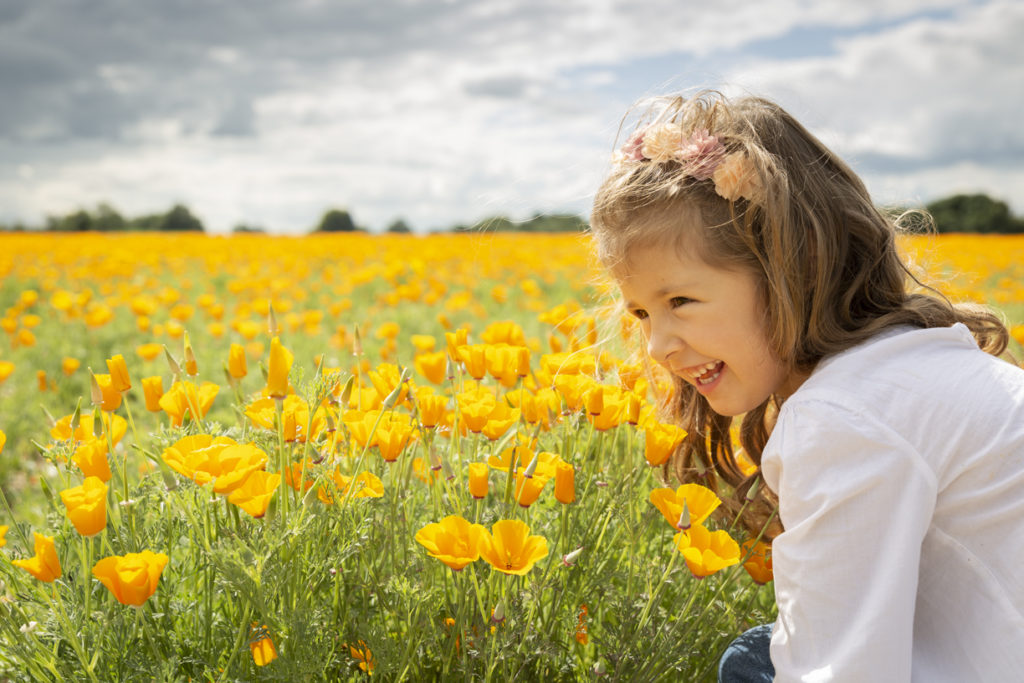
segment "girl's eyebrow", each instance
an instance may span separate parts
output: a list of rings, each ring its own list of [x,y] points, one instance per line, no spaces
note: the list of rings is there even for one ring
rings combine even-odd
[[[672,284],[661,287],[654,292],[652,298],[655,299],[659,299],[667,296],[677,290],[684,289],[688,287],[693,287],[692,283],[685,283],[683,284]],[[624,300],[623,305],[628,309],[639,308],[636,304],[630,300]]]

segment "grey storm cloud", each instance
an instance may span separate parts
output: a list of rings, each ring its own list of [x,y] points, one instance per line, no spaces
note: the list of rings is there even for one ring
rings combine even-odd
[[[6,103],[0,110],[0,140],[30,141],[96,137],[115,140],[146,117],[173,116],[194,127],[212,119],[214,134],[252,134],[252,99],[306,82],[312,85],[334,64],[352,60],[375,69],[405,53],[429,49],[440,40],[449,48],[460,40],[458,3],[432,4],[386,0],[351,3],[208,2],[183,0],[150,3],[108,0],[43,3],[24,1],[4,3],[0,18],[0,86]]]

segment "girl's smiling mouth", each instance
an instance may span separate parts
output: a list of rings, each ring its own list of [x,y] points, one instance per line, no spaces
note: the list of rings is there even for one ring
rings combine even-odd
[[[706,387],[712,384],[719,378],[724,367],[724,362],[719,360],[706,363],[702,365],[685,369],[684,373],[690,377],[698,387]]]

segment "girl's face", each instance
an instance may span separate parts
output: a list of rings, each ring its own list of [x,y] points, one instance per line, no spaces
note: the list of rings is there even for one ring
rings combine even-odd
[[[747,272],[713,267],[696,256],[671,246],[655,245],[631,249],[627,259],[615,273],[627,310],[640,320],[651,358],[680,378],[696,387],[717,414],[736,416],[755,408],[774,394],[789,395],[800,383],[773,354],[766,343],[764,324],[764,308],[760,301],[754,276]]]

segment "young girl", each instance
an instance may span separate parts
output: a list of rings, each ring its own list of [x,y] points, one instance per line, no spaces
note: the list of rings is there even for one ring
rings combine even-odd
[[[591,222],[600,257],[618,282],[626,309],[640,321],[650,357],[671,373],[675,383],[674,414],[689,435],[672,462],[676,475],[733,492],[729,508],[737,512],[754,482],[764,482],[745,521],[755,535],[766,524],[772,545],[778,620],[739,637],[723,658],[718,676],[724,681],[1024,681],[1024,370],[996,357],[1007,347],[1008,331],[995,315],[979,307],[957,306],[918,287],[897,253],[894,224],[876,208],[853,171],[776,104],[755,97],[732,100],[705,95],[659,101],[617,154],[610,174],[597,193]],[[734,458],[729,427],[741,415],[740,442],[759,471],[746,477]]]

